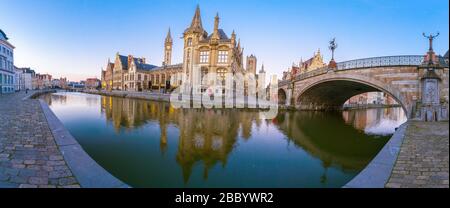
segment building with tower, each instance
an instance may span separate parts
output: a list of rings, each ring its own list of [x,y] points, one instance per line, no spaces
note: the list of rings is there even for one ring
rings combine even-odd
[[[157,66],[148,64],[145,58],[136,58],[132,55],[124,56],[117,53],[115,59],[114,63],[108,62],[105,71],[102,70],[102,88],[110,90],[144,91],[149,90],[163,90],[166,92],[179,86],[183,86],[187,89],[192,89],[193,86],[202,86],[198,89],[200,93],[210,86],[214,85],[225,86],[226,73],[249,75],[249,74],[256,75],[257,60],[254,55],[247,56],[247,65],[245,69],[243,66],[243,49],[233,30],[230,37],[219,26],[220,19],[218,13],[215,17],[214,22],[214,29],[210,34],[203,28],[200,10],[198,5],[190,24],[184,31],[182,35],[184,47],[182,63],[174,64],[172,62],[173,40],[170,27],[164,41],[164,59],[161,66]]]
[[[246,57],[246,68],[247,72],[251,73],[256,74],[257,63],[257,59],[253,54],[251,55]]]

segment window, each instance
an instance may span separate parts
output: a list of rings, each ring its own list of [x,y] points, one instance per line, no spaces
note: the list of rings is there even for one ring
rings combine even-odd
[[[6,63],[5,62],[6,60],[7,59],[2,56],[0,56],[0,69],[5,69],[5,67]]]
[[[208,63],[209,59],[209,51],[201,51],[200,54],[200,63]]]
[[[217,69],[217,79],[220,80],[224,81],[225,79],[225,75],[226,77],[227,70],[223,68],[219,68],[221,69]]]
[[[144,81],[147,81],[148,78],[147,75],[144,75]]]
[[[188,38],[187,42],[187,46],[192,46],[192,38]]]
[[[138,81],[141,81],[141,74],[138,74]]]
[[[207,84],[207,80],[206,80],[205,76],[207,76],[208,72],[209,71],[207,67],[202,67],[201,70],[201,81],[203,85],[206,85]]]
[[[219,51],[218,56],[218,63],[227,63],[228,61],[228,51]]]

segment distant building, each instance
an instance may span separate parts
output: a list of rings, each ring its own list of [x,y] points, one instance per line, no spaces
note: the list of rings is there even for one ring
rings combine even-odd
[[[67,89],[68,87],[67,82],[68,82],[67,78],[64,77],[63,79],[62,76],[59,80],[59,84],[61,89]]]
[[[23,70],[14,66],[14,87],[15,91],[19,91],[24,90],[25,86],[24,85],[23,74]]]
[[[368,93],[363,93],[352,97],[348,100],[346,101],[345,105],[366,105],[370,104],[387,105],[394,105],[398,104],[393,97],[386,93],[382,92],[366,92]]]
[[[40,89],[45,89],[52,88],[52,76],[48,74],[37,74],[33,77],[32,81],[33,89],[37,90]]]
[[[317,52],[318,53],[314,53],[313,57],[309,59],[306,61],[301,60],[299,64],[299,70],[300,73],[304,73],[320,68],[325,67],[326,65],[323,61],[323,57],[320,52],[320,48]]]
[[[85,84],[85,88],[88,89],[96,89],[100,87],[101,81],[99,79],[95,78],[88,78],[87,80],[86,78]]]
[[[80,82],[68,82],[67,86],[69,87],[67,88],[72,88],[81,89],[85,87],[84,82],[84,81]]]
[[[29,89],[28,90],[34,89],[33,88],[32,84],[33,76],[34,78],[36,74],[34,70],[32,70],[29,68],[20,68],[22,71],[22,77],[21,79],[23,83],[23,90]]]
[[[13,51],[15,47],[10,43],[8,42],[8,38],[4,32],[0,29],[0,94],[5,93],[11,93],[15,91],[15,77],[14,60],[14,56]]]
[[[114,63],[111,63],[109,59],[107,65],[107,66],[105,71],[103,80],[104,84],[104,89],[109,90],[109,91],[113,89],[113,77]]]
[[[319,49],[318,51],[314,53],[313,57],[305,61],[301,59],[298,65],[297,66],[294,62],[292,66],[292,67],[288,69],[289,70],[283,72],[282,80],[289,80],[299,74],[305,73],[321,68],[328,66],[324,63],[324,61]]]

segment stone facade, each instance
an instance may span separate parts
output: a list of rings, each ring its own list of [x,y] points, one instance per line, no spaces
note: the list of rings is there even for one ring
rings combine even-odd
[[[256,75],[256,57],[253,55],[247,57],[247,70],[243,66],[243,50],[239,40],[236,40],[236,35],[233,30],[230,39],[223,30],[219,28],[219,15],[215,17],[213,32],[210,35],[203,29],[199,6],[197,7],[190,26],[183,33],[184,48],[183,55],[183,62],[179,64],[172,64],[172,57],[173,41],[170,30],[168,32],[164,42],[164,60],[161,67],[147,64],[145,58],[136,58],[131,55],[123,56],[117,53],[113,64],[108,61],[107,66],[105,71],[102,70],[102,88],[108,90],[144,91],[149,90],[159,90],[163,89],[166,92],[182,85],[184,79],[186,88],[190,90],[193,85],[202,85],[199,91],[204,90],[209,86],[214,85],[224,85],[225,81],[225,74],[230,73],[240,73],[244,75]],[[204,77],[208,78],[205,83],[201,83]],[[210,76],[207,74],[215,74],[215,76]]]
[[[239,40],[236,40],[236,35],[234,31],[232,33],[230,39],[223,30],[219,28],[219,17],[217,13],[214,22],[214,28],[212,34],[209,35],[203,28],[199,7],[198,6],[192,20],[190,27],[187,28],[183,34],[184,44],[183,67],[183,72],[186,77],[185,89],[191,89],[192,86],[197,85],[202,85],[202,88],[195,90],[203,90],[209,86],[220,85],[225,85],[225,75],[228,73],[240,73],[244,74],[249,73],[243,67],[243,48],[242,48]],[[209,76],[210,72],[216,75],[214,76]],[[203,79],[206,77],[206,81]]]

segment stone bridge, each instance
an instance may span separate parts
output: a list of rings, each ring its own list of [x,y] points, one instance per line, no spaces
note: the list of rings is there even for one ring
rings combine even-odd
[[[426,115],[421,114],[422,93],[424,85],[424,78],[429,68],[424,67],[424,56],[416,55],[418,56],[395,56],[370,58],[354,60],[337,63],[337,67],[333,68],[327,67],[321,68],[305,73],[297,75],[288,80],[279,81],[278,100],[280,105],[284,105],[288,107],[303,110],[331,110],[342,109],[343,104],[350,98],[356,95],[367,92],[383,92],[388,94],[394,98],[403,108],[409,118],[422,118]],[[439,115],[432,116],[442,118],[437,120],[448,120],[449,86],[449,75],[448,62],[442,57],[438,57],[439,62],[434,69],[434,78],[438,83],[437,91],[439,108],[437,111]]]

